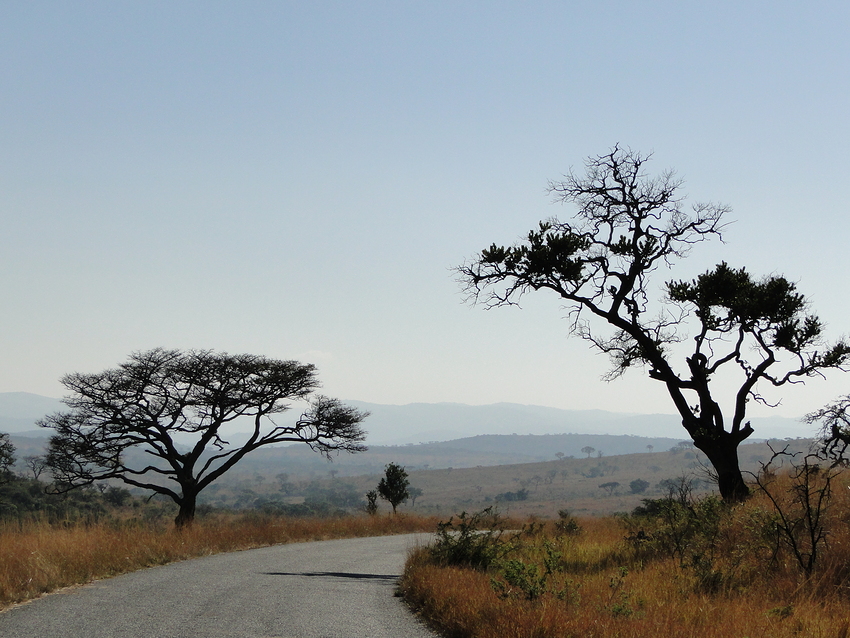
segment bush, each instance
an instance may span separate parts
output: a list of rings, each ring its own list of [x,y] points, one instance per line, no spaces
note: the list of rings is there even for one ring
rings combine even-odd
[[[645,492],[649,488],[650,484],[649,482],[642,479],[637,479],[632,481],[631,481],[629,485],[631,493],[636,494],[640,494]]]
[[[688,480],[681,479],[676,493],[660,499],[643,499],[643,505],[634,509],[631,515],[622,519],[628,533],[627,537],[641,558],[646,559],[669,557],[675,559],[683,569],[691,570],[697,582],[697,589],[704,591],[717,591],[732,575],[722,572],[716,564],[721,551],[724,527],[728,522],[728,509],[717,495],[693,498]]]
[[[566,509],[563,509],[558,511],[559,520],[555,522],[555,530],[560,535],[576,535],[581,533],[582,529],[577,520],[572,516],[570,511]]]
[[[436,540],[429,550],[432,560],[440,566],[466,566],[482,570],[486,569],[504,554],[505,545],[501,538],[503,531],[499,515],[491,508],[486,508],[480,512],[470,515],[463,511],[457,518],[457,523],[453,516],[447,521],[441,521],[437,526]]]

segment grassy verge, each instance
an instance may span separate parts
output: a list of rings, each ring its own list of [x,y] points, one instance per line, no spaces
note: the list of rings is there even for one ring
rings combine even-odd
[[[179,560],[222,552],[246,549],[282,543],[395,534],[434,530],[437,520],[433,518],[405,515],[393,516],[287,519],[249,514],[212,517],[198,522],[189,529],[177,533],[170,524],[133,521],[116,521],[63,528],[42,523],[18,524],[0,524],[0,609],[64,587]]]
[[[798,508],[800,491],[787,476],[770,486],[787,522],[794,523],[783,530],[783,518],[765,494],[757,495],[745,504],[730,508],[710,499],[661,500],[639,515],[577,520],[565,515],[563,521],[527,524],[521,533],[501,535],[488,525],[469,525],[470,519],[454,520],[434,546],[417,550],[409,558],[401,584],[402,594],[409,604],[444,635],[454,638],[656,638],[660,636],[723,638],[789,637],[848,638],[850,629],[850,498],[846,475],[834,483],[835,491],[817,512],[822,538],[817,544],[817,561],[811,566],[807,561],[813,536],[806,527],[806,512]]]

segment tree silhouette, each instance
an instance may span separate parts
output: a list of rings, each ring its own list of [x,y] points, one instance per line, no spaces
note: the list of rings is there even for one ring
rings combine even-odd
[[[416,487],[410,487],[408,490],[409,497],[411,501],[411,507],[415,507],[415,503],[416,499],[423,495],[423,489]]]
[[[389,463],[385,469],[385,475],[380,481],[378,485],[378,492],[382,498],[390,503],[393,509],[394,515],[398,505],[406,501],[410,495],[408,489],[409,484],[408,475],[403,467],[394,463]]]
[[[649,482],[642,479],[635,479],[629,483],[631,493],[636,494],[640,494],[644,492],[649,488],[650,484]]]
[[[338,450],[356,452],[366,449],[361,443],[365,435],[359,424],[368,414],[330,398],[312,395],[318,386],[314,366],[293,361],[279,361],[253,355],[229,355],[225,353],[157,349],[132,354],[126,363],[98,374],[68,374],[61,381],[73,393],[64,400],[70,411],[46,417],[39,425],[55,428],[56,434],[50,439],[47,461],[60,492],[111,478],[170,497],[180,507],[175,523],[179,528],[193,522],[198,494],[250,452],[262,446],[286,442],[302,442],[327,456]],[[247,442],[231,447],[221,429],[240,417],[252,427]],[[278,420],[294,400],[309,401],[309,406],[294,423],[284,424]]]
[[[607,482],[602,484],[598,487],[605,489],[610,497],[613,493],[620,485],[620,483],[612,481],[613,482]]]
[[[695,445],[706,454],[717,475],[721,496],[730,502],[745,498],[750,493],[739,467],[737,448],[754,431],[745,420],[748,401],[767,403],[756,385],[781,386],[821,374],[824,369],[842,367],[850,354],[850,348],[843,340],[831,346],[822,342],[822,325],[816,316],[807,314],[807,303],[793,283],[778,275],[755,280],[744,268],[736,269],[722,263],[692,281],[669,281],[662,289],[666,303],[658,307],[650,283],[657,269],[674,265],[694,244],[721,235],[727,207],[709,203],[694,204],[688,212],[677,192],[681,184],[670,170],[653,179],[644,171],[648,157],[615,146],[609,153],[587,159],[585,176],[568,175],[564,181],[549,184],[555,198],[579,206],[574,221],[545,220],[520,243],[509,248],[493,244],[457,270],[472,300],[483,301],[488,307],[513,305],[528,291],[549,290],[567,304],[571,331],[611,358],[610,381],[636,366],[646,367],[648,376],[664,385]],[[713,393],[712,381],[723,371],[735,385],[731,415],[724,415]]]
[[[16,449],[11,442],[7,433],[0,433],[0,484],[8,482],[13,478],[12,468],[15,462],[15,453]]]

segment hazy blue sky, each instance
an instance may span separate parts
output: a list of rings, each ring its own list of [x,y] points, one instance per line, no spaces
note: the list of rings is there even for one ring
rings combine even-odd
[[[663,388],[635,372],[609,385],[599,381],[608,364],[578,339],[568,339],[559,303],[549,296],[528,297],[523,309],[484,310],[464,304],[451,268],[492,242],[511,243],[543,217],[569,217],[571,208],[552,204],[545,185],[617,143],[655,154],[652,171],[676,168],[691,199],[720,201],[734,208],[726,244],[703,245],[670,276],[687,279],[722,259],[760,274],[781,273],[798,282],[834,337],[848,333],[847,269],[850,82],[850,4],[843,2],[260,2],[109,2],[3,2],[0,6],[0,294],[4,303],[0,336],[0,390],[62,396],[61,374],[113,367],[133,351],[157,346],[249,352],[314,362],[330,395],[379,403],[499,401],[637,412],[673,412]],[[786,391],[778,415],[797,416],[850,389],[850,378],[837,375]]]

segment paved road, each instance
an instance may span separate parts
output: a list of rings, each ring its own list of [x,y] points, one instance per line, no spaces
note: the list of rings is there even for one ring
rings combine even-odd
[[[424,628],[393,593],[407,550],[417,542],[417,535],[396,536],[291,544],[206,557],[148,569],[53,594],[0,613],[0,636],[4,638],[323,638],[432,638],[436,635]]]

